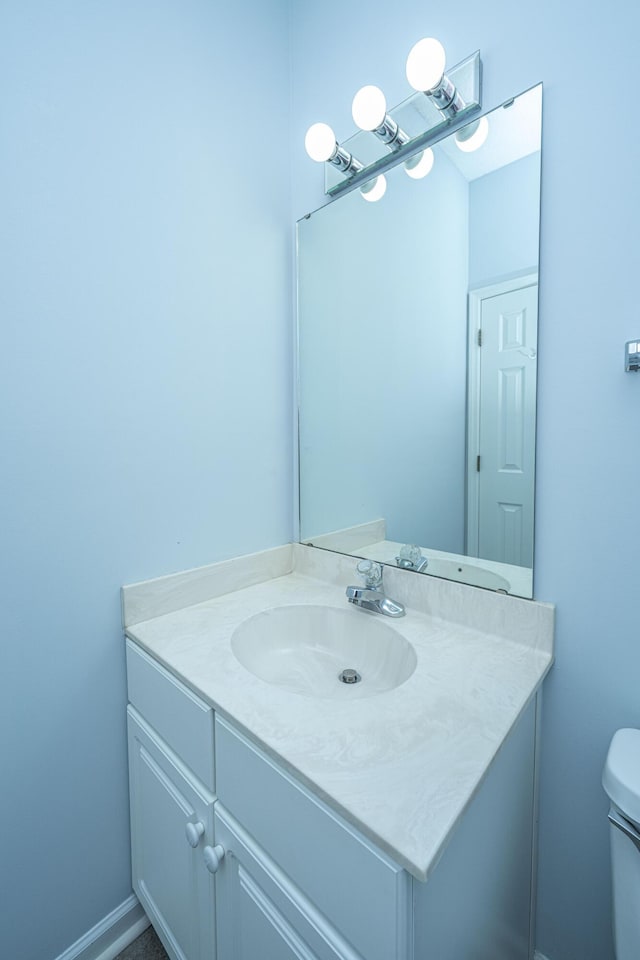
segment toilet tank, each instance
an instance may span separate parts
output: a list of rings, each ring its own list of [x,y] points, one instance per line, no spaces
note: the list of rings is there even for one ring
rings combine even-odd
[[[603,786],[612,804],[609,812],[611,851],[613,908],[613,926],[616,960],[637,960],[640,956],[640,730],[626,728],[617,731],[611,742],[603,774]]]
[[[624,817],[640,829],[640,729],[625,728],[617,731],[614,735],[610,745],[603,773],[603,786],[611,801]]]

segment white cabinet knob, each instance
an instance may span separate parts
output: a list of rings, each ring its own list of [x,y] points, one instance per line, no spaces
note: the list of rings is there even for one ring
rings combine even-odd
[[[200,838],[204,835],[205,829],[203,822],[187,822],[185,829],[186,838],[189,844],[194,848],[198,846]]]
[[[224,848],[219,844],[214,847],[208,846],[205,847],[203,853],[205,865],[211,874],[216,874],[225,855]]]

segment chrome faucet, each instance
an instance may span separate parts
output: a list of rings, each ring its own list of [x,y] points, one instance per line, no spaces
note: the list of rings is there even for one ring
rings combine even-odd
[[[365,586],[347,586],[346,591],[347,601],[367,611],[393,617],[400,617],[405,615],[405,609],[403,605],[387,597],[383,590],[383,568],[380,564],[370,560],[361,560],[357,565],[357,570],[364,581]]]
[[[420,572],[424,572],[428,565],[428,558],[423,556],[420,547],[412,544],[404,544],[399,551],[399,556],[395,557],[397,566],[404,569],[411,569]]]

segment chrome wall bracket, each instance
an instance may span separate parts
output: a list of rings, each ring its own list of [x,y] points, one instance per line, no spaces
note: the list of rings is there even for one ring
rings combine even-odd
[[[636,372],[640,371],[640,337],[638,340],[628,341],[625,346],[625,372]]]
[[[472,55],[446,72],[447,81],[456,88],[457,96],[455,110],[441,111],[433,97],[421,92],[414,93],[399,105],[388,111],[389,117],[406,137],[402,143],[386,141],[376,132],[360,131],[344,142],[341,146],[362,164],[362,169],[347,177],[335,166],[329,163],[325,164],[325,194],[335,196],[364,183],[398,163],[409,158],[421,150],[462,126],[481,109],[482,68],[479,50]]]

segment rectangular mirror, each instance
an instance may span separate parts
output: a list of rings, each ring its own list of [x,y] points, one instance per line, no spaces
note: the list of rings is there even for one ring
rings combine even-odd
[[[298,317],[300,541],[523,597],[532,597],[537,327],[542,86],[538,85],[487,115],[488,133],[480,148],[465,152],[465,133],[477,130],[478,120],[433,146],[433,167],[423,179],[412,179],[403,162],[386,173],[387,190],[378,202],[369,202],[358,188],[298,222]]]

